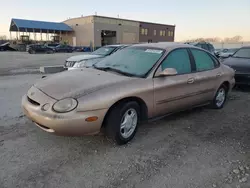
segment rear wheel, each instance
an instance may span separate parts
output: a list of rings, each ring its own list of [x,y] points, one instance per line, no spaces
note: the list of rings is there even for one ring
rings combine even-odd
[[[131,102],[123,103],[118,105],[114,107],[108,115],[105,124],[105,132],[108,138],[112,139],[114,141],[119,145],[122,145],[127,143],[131,140],[132,140],[136,133],[138,126],[140,116],[139,111],[140,113],[140,108],[138,104],[136,102],[132,101]]]
[[[224,85],[222,85],[217,91],[215,96],[211,104],[211,107],[215,109],[219,109],[223,108],[227,98],[228,88]]]

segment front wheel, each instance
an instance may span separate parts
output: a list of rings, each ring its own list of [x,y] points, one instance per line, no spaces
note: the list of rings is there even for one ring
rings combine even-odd
[[[223,108],[227,98],[227,92],[228,90],[226,86],[222,85],[217,91],[215,96],[211,104],[211,107],[215,109],[219,109]]]
[[[139,106],[136,102],[132,101],[131,102],[123,103],[118,105],[114,107],[108,115],[108,116],[105,123],[105,130],[107,137],[111,139],[117,143],[118,145],[122,145],[127,143],[134,138],[135,135],[137,130],[140,116],[140,108]]]

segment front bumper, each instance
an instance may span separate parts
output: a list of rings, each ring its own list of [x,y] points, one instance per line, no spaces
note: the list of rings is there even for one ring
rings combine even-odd
[[[250,85],[250,74],[235,74],[235,80],[237,85]]]
[[[80,112],[76,110],[66,113],[57,113],[50,109],[46,111],[42,111],[41,106],[44,104],[48,103],[52,105],[56,101],[49,97],[33,87],[31,87],[32,92],[39,92],[34,96],[41,96],[40,100],[36,98],[34,100],[38,101],[41,105],[31,103],[28,99],[27,95],[23,96],[22,101],[22,105],[25,115],[34,122],[38,127],[47,132],[52,133],[57,135],[72,136],[92,135],[100,133],[101,126],[103,122],[104,117],[107,111],[107,109],[96,110],[92,111]],[[90,122],[86,122],[86,118],[94,116],[98,117],[97,121]]]

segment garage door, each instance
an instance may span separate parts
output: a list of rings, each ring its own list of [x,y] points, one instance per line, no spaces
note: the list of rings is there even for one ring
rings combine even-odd
[[[136,41],[136,33],[124,32],[123,33],[123,39],[122,43],[126,44],[135,43]]]

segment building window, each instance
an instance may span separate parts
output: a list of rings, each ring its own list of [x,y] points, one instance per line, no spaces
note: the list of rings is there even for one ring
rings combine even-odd
[[[166,36],[166,31],[164,29],[162,32],[162,36]]]
[[[141,30],[141,35],[144,35],[145,33],[145,31],[143,27]]]
[[[174,32],[172,30],[171,32],[171,36],[173,37],[174,36]]]
[[[157,32],[158,31],[154,30],[154,36],[156,36]]]
[[[148,35],[148,29],[145,29],[145,35]]]
[[[171,34],[171,31],[168,31],[168,35],[170,38]]]
[[[160,36],[164,35],[163,34],[161,29],[160,32]]]

